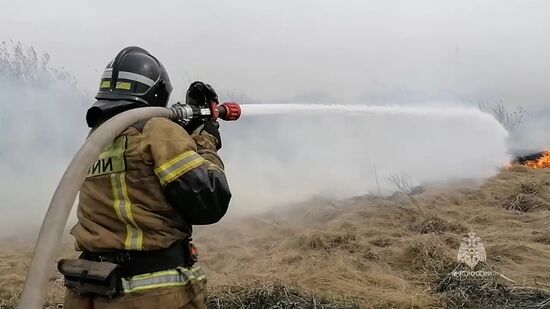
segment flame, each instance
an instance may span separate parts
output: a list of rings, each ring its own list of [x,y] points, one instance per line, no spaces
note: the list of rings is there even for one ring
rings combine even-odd
[[[535,160],[533,160],[527,161],[523,164],[528,167],[537,169],[542,168],[550,168],[550,151],[544,151],[541,157]]]

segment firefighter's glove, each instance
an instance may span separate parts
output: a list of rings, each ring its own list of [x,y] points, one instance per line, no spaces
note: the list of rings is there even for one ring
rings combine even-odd
[[[218,96],[216,92],[212,86],[203,82],[199,81],[194,81],[190,86],[187,91],[186,96],[186,103],[194,107],[209,107],[210,103],[214,102],[218,104]]]
[[[210,108],[211,103],[215,103],[218,104],[218,97],[215,91],[212,86],[203,82],[199,81],[194,81],[189,87],[186,94],[186,103],[191,106],[194,110],[200,108]],[[189,134],[196,131],[201,125],[205,123],[205,119],[192,119],[185,127],[185,128]]]
[[[221,137],[219,130],[219,123],[216,121],[212,121],[210,120],[196,128],[192,135],[202,135],[206,133],[210,135],[214,138],[215,142],[216,150],[220,150],[222,146]]]

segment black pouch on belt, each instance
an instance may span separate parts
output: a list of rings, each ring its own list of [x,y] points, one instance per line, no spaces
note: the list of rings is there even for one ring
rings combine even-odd
[[[79,295],[88,296],[99,296],[112,298],[120,294],[121,290],[121,282],[119,274],[119,265],[107,262],[98,262],[81,259],[63,259],[58,262],[58,269],[65,277],[65,286],[72,291]]]

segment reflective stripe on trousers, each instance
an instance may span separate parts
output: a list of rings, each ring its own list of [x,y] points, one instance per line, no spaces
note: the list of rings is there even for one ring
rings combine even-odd
[[[183,286],[192,281],[200,281],[205,279],[205,275],[199,267],[190,268],[178,267],[175,269],[144,274],[122,279],[122,286],[124,294],[156,288],[180,286]]]

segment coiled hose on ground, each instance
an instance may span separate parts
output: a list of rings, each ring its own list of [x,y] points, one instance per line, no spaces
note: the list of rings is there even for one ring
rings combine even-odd
[[[41,308],[49,286],[48,284],[58,251],[60,247],[60,243],[70,212],[80,188],[85,179],[89,168],[104,149],[108,145],[129,126],[138,121],[155,117],[164,117],[173,119],[181,117],[181,110],[158,107],[148,107],[130,110],[115,116],[103,124],[91,134],[72,160],[59,183],[53,196],[44,220],[34,249],[34,253],[26,279],[18,309],[33,309]]]

